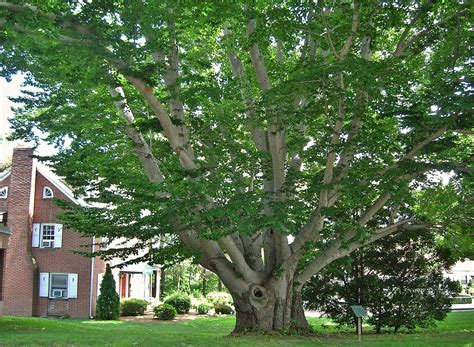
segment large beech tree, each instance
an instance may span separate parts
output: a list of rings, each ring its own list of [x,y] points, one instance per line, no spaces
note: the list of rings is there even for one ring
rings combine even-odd
[[[42,136],[60,149],[50,161],[78,192],[101,208],[71,208],[65,219],[83,233],[118,238],[123,236],[140,240],[127,248],[98,251],[105,258],[114,253],[125,257],[146,249],[146,260],[164,262],[171,258],[193,256],[204,267],[217,274],[234,298],[237,317],[236,332],[251,329],[274,330],[290,324],[299,329],[308,329],[301,303],[301,288],[312,276],[334,260],[391,233],[422,228],[458,230],[468,222],[471,182],[469,177],[473,144],[469,78],[469,10],[466,1],[375,1],[258,0],[248,1],[51,0],[28,3],[24,1],[0,2],[1,74],[8,78],[19,72],[26,74],[26,90],[13,120],[14,137],[31,139]],[[444,172],[451,182],[443,186],[437,178]]]

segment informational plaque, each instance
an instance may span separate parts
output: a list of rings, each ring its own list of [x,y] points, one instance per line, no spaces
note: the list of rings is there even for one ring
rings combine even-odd
[[[366,311],[362,306],[358,305],[352,305],[351,308],[356,317],[362,317],[367,315]]]

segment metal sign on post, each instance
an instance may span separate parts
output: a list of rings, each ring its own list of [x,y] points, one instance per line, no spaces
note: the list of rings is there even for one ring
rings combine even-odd
[[[357,333],[359,337],[359,341],[360,340],[362,331],[362,317],[367,315],[367,313],[365,309],[360,305],[352,305],[351,308],[354,314],[357,318]]]
[[[362,307],[364,306],[356,305],[352,305],[351,308],[353,312],[356,317],[362,317],[367,315],[366,310]]]

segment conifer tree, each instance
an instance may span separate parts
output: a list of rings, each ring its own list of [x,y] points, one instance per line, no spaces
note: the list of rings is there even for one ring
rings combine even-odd
[[[100,294],[97,301],[97,307],[96,318],[104,320],[114,320],[118,318],[120,313],[120,299],[118,294],[115,289],[115,282],[109,265],[107,264],[105,273],[102,282],[100,286]]]

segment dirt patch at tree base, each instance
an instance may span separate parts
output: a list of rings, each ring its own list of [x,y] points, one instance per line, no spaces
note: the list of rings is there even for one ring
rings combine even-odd
[[[142,316],[130,316],[120,317],[120,321],[135,322],[179,322],[190,321],[198,319],[207,318],[217,318],[227,317],[230,315],[219,315],[213,314],[199,315],[194,312],[190,312],[186,314],[180,314],[175,317],[172,321],[167,321],[159,320],[153,317],[153,312],[149,311],[144,313],[146,314]]]

